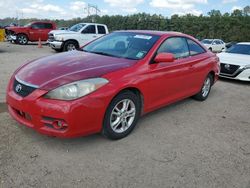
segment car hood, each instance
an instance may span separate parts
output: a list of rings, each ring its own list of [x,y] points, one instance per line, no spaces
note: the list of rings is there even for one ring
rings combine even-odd
[[[12,27],[6,27],[7,30],[14,30],[12,31],[23,29],[27,29],[29,27],[19,26],[14,26]]]
[[[220,62],[223,63],[228,64],[232,64],[241,66],[245,66],[250,64],[250,55],[239,54],[223,52],[216,55],[220,58]]]
[[[66,30],[52,30],[54,31],[50,31],[49,34],[58,35],[71,34],[77,34],[77,32]]]
[[[134,65],[138,60],[132,60],[120,58],[106,56],[90,53],[79,51],[72,51],[46,57],[35,60],[25,65],[19,69],[16,73],[16,78],[32,85],[36,85],[39,89],[50,90],[56,88],[62,85],[70,83],[75,81],[80,80],[91,78],[100,77],[108,73],[129,67]]]

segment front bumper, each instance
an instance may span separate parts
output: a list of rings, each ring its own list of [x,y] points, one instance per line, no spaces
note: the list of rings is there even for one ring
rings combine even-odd
[[[236,73],[232,75],[220,73],[219,77],[220,75],[220,77],[232,79],[237,80],[246,81],[250,81],[250,70],[248,67],[247,69],[243,67],[241,68],[235,72]]]
[[[67,138],[89,135],[90,134],[96,133],[101,131],[104,116],[108,103],[107,98],[96,98],[89,95],[74,101],[65,101],[46,99],[42,97],[48,91],[37,89],[26,97],[22,97],[18,95],[11,89],[7,93],[6,100],[8,105],[8,109],[10,114],[14,119],[20,123],[41,133],[46,135]],[[55,129],[52,124],[57,121],[63,121],[67,126],[60,129]]]
[[[49,41],[48,42],[49,44],[52,49],[62,49],[63,45],[63,42],[61,41],[51,41],[53,42]]]
[[[8,35],[7,40],[10,41],[16,41],[17,40],[17,36],[15,35]]]

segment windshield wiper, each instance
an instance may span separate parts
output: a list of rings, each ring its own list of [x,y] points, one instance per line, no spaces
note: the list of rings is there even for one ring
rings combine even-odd
[[[96,51],[88,51],[86,52],[93,53],[101,55],[113,57],[117,57],[120,58],[120,57],[115,55],[104,52]]]

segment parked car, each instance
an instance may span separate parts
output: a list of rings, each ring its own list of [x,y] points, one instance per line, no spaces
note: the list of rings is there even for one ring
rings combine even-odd
[[[11,23],[9,24],[4,26],[4,28],[11,27],[17,27],[19,25],[15,23]]]
[[[118,31],[100,38],[88,44],[80,50],[63,53],[35,60],[17,69],[11,78],[7,90],[7,100],[9,112],[13,118],[19,122],[44,134],[60,137],[76,137],[100,132],[105,136],[111,139],[120,139],[128,135],[134,128],[140,116],[171,103],[178,101],[191,96],[198,100],[203,101],[207,99],[212,86],[218,78],[219,70],[219,59],[215,54],[204,48],[197,40],[190,36],[181,33],[171,32],[145,31]]]
[[[226,43],[226,49],[227,49],[231,47],[236,44],[238,43],[236,42],[228,42],[230,43]]]
[[[108,34],[108,29],[106,25],[93,23],[80,23],[73,26],[67,30],[62,31],[60,30],[51,31],[49,34],[49,39],[48,41],[52,49],[53,49],[59,52],[62,51],[69,51],[77,49],[93,40],[98,38],[106,34]]]
[[[51,22],[43,21],[37,21],[28,24],[22,27],[7,27],[6,29],[7,39],[10,41],[14,41],[14,42],[19,44],[24,45],[28,43],[28,41],[34,42],[39,40],[40,39],[42,41],[47,41],[48,39],[48,34],[50,31],[55,29],[56,27],[55,23]]]
[[[204,39],[200,42],[204,43],[202,44],[205,45],[207,48],[208,49],[213,52],[220,52],[225,49],[226,49],[226,45],[222,40],[218,39]]]
[[[245,81],[250,81],[250,42],[241,42],[243,43],[238,43],[234,45],[230,48],[228,49],[224,52],[217,54],[220,59],[221,63],[221,67],[220,76],[232,79],[240,80]]]

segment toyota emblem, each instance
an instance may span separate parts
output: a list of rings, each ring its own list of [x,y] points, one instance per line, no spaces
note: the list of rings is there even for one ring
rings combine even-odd
[[[22,86],[23,85],[20,84],[16,85],[15,89],[18,94],[22,89]]]
[[[225,69],[230,70],[230,65],[229,64],[225,64],[224,68],[225,66]]]

